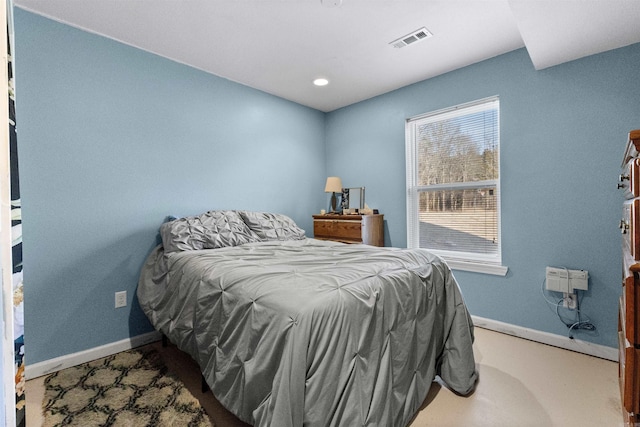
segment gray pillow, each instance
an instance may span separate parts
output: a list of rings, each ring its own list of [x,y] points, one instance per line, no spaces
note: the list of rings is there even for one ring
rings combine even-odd
[[[264,241],[277,240],[300,240],[305,238],[305,230],[299,228],[293,220],[285,215],[273,213],[257,212],[239,211],[239,213],[252,232],[256,234],[260,240]]]
[[[236,211],[210,211],[200,215],[182,218],[162,224],[160,231],[164,249],[166,253],[177,251],[212,249],[230,246],[235,246],[261,240],[249,228]]]

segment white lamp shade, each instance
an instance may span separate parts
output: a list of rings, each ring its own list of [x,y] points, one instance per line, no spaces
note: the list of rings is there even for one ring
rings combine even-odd
[[[326,183],[325,188],[325,192],[342,192],[342,186],[341,179],[338,177],[328,177]]]

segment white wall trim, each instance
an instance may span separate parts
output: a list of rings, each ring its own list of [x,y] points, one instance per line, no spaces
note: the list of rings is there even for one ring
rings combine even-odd
[[[26,364],[25,369],[25,375],[27,380],[31,379],[94,360],[154,342],[160,340],[162,335],[156,331],[148,333],[86,350],[79,352],[32,364]]]
[[[502,276],[506,276],[508,270],[508,266],[505,266],[496,264],[484,263],[460,260],[445,257],[445,260],[451,269],[456,270],[460,270]]]
[[[471,316],[475,326],[538,342],[549,345],[593,356],[613,361],[618,361],[618,349],[600,345],[581,340],[568,338],[568,337],[531,329],[490,319],[475,316]]]

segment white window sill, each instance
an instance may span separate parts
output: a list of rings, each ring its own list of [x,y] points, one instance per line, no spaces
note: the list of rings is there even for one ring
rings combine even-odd
[[[508,267],[496,264],[490,264],[466,261],[445,258],[445,260],[449,266],[453,270],[458,270],[481,273],[501,276],[505,276],[508,271]]]

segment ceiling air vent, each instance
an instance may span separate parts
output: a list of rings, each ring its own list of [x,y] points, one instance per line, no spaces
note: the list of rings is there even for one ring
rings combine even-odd
[[[408,45],[418,41],[423,40],[432,36],[432,33],[424,27],[423,27],[392,42],[389,44],[397,48],[401,48]]]

